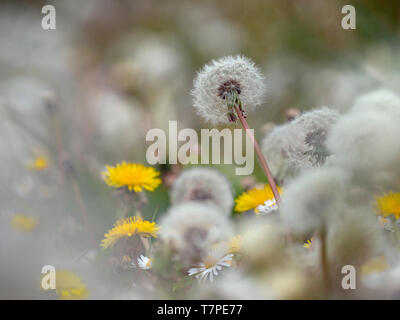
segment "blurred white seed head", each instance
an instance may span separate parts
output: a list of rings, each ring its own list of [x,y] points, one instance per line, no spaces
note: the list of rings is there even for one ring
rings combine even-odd
[[[193,100],[193,104],[199,114],[205,119],[213,124],[229,122],[227,104],[224,98],[224,93],[227,88],[234,87],[243,105],[244,111],[249,111],[262,104],[265,91],[264,79],[259,70],[252,61],[243,56],[238,55],[236,56],[227,56],[217,60],[213,60],[202,69],[197,75],[194,81],[194,87],[192,91]]]
[[[329,219],[334,218],[338,207],[342,206],[345,188],[348,178],[348,174],[343,170],[339,168],[329,167],[321,167],[313,170],[305,170],[297,177],[289,183],[285,189],[285,196],[281,208],[281,213],[288,224],[292,233],[296,234],[307,235],[312,232],[321,228],[325,228]]]
[[[305,272],[295,265],[288,265],[279,267],[274,270],[266,275],[263,280],[271,289],[274,293],[275,299],[283,300],[304,299],[309,299],[313,297],[313,293],[315,290],[316,281],[316,277],[312,277],[309,272]]]
[[[262,150],[267,159],[274,175],[282,182],[286,179],[302,169],[324,165],[326,159],[329,155],[325,145],[326,136],[334,122],[338,119],[339,115],[336,111],[323,106],[322,108],[307,112],[294,119],[293,121],[276,127],[266,134],[262,142]]]
[[[189,261],[193,258],[202,258],[206,252],[207,248],[219,242],[228,240],[232,235],[232,227],[226,215],[222,213],[220,209],[213,205],[192,202],[190,203],[184,203],[170,208],[166,215],[164,215],[160,222],[161,226],[160,237],[165,243],[169,245],[182,256],[187,256]]]
[[[385,89],[379,89],[363,95],[359,96],[352,107],[351,106],[350,112],[354,113],[375,112],[384,114],[388,116],[392,116],[395,118],[400,119],[400,96],[389,90]]]
[[[285,244],[285,236],[280,226],[271,222],[265,222],[258,218],[249,221],[242,226],[241,235],[241,252],[246,258],[246,263],[251,266],[255,270],[265,271],[266,267],[273,267],[285,256],[285,252],[284,248]]]
[[[171,201],[173,205],[188,202],[195,202],[210,203],[216,205],[222,210],[221,213],[230,214],[233,206],[233,201],[232,188],[228,180],[220,173],[217,170],[205,168],[195,168],[193,169],[185,170],[173,183],[171,191]]]
[[[382,227],[377,223],[375,213],[371,207],[366,205],[358,205],[360,206],[343,207],[343,210],[337,213],[338,218],[331,221],[328,232],[327,245],[328,255],[333,273],[337,275],[341,279],[341,268],[345,265],[351,265],[358,268],[370,258],[383,253],[385,244],[388,244],[387,239],[385,240]]]
[[[361,113],[354,112],[341,117],[333,126],[327,138],[327,146],[330,152],[334,153],[333,163],[354,169],[372,169],[377,170],[387,168],[396,165],[400,157],[400,127],[397,119],[392,116],[378,112],[372,111]]]

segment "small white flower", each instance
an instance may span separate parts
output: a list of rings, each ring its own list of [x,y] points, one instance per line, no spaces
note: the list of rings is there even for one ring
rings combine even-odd
[[[214,124],[221,123],[227,123],[235,119],[229,116],[229,111],[227,105],[226,96],[229,90],[236,91],[245,111],[253,109],[262,104],[265,91],[264,79],[260,72],[253,62],[246,57],[237,55],[236,57],[230,56],[224,57],[218,60],[213,60],[200,71],[194,81],[194,86],[192,92],[194,106],[197,110],[198,114]]]
[[[384,230],[391,232],[395,232],[394,228],[390,219],[387,219],[381,216],[379,216],[377,217],[379,222],[382,226]],[[398,219],[396,222],[397,227],[399,224]]]
[[[205,262],[200,263],[197,267],[194,267],[188,270],[188,276],[194,276],[200,281],[206,280],[209,276],[210,282],[213,282],[214,276],[218,276],[219,271],[221,271],[223,267],[230,267],[233,256],[233,254],[229,254],[216,261],[212,257],[208,257]]]
[[[271,199],[270,199],[264,202],[264,204],[262,205],[257,206],[256,211],[257,214],[263,215],[268,214],[274,211],[278,210],[278,206],[276,202],[275,198]]]
[[[143,270],[147,270],[151,269],[152,265],[151,259],[143,255],[139,255],[141,256],[137,259],[137,265],[139,268]],[[135,264],[133,263],[132,263],[133,265]]]

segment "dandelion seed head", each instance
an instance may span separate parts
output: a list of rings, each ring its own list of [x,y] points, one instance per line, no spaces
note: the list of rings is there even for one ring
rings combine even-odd
[[[260,222],[260,219],[252,219],[243,225],[241,229],[241,252],[248,258],[247,263],[256,269],[262,266],[265,268],[272,266],[272,261],[278,262],[278,261],[284,254],[284,250],[285,238],[281,228],[279,225],[272,223]],[[262,244],[262,250],[259,249]]]
[[[213,204],[217,206],[222,210],[221,213],[230,214],[233,206],[233,202],[232,187],[229,181],[220,173],[217,170],[205,168],[196,168],[192,169],[186,170],[173,182],[171,193],[171,201],[174,205],[187,202],[201,202]]]
[[[380,89],[365,94],[358,97],[353,105],[350,110],[351,113],[356,113],[375,112],[380,113],[391,116],[395,118],[400,119],[400,96],[389,90],[385,89]]]
[[[332,125],[337,120],[339,116],[338,112],[327,107],[321,108],[307,112],[299,116],[289,123],[276,127],[265,136],[262,143],[262,149],[271,167],[272,172],[278,179],[283,181],[288,178],[293,176],[301,170],[312,167],[317,167],[323,165],[329,154],[325,144],[327,135]]]
[[[205,249],[217,243],[224,241],[228,241],[232,235],[232,227],[226,215],[222,213],[220,209],[213,205],[192,202],[188,202],[170,208],[168,212],[164,215],[160,222],[162,228],[160,234],[160,238],[166,243],[170,245],[181,254],[195,259],[203,256]]]
[[[321,167],[313,170],[305,170],[285,187],[285,197],[281,207],[281,213],[289,225],[291,231],[296,234],[306,235],[325,226],[329,215],[334,216],[335,210],[342,198],[348,178],[347,172],[339,168],[329,167]]]
[[[193,100],[193,104],[197,111],[205,120],[214,124],[230,122],[227,116],[228,110],[226,99],[227,90],[235,90],[243,105],[245,111],[250,111],[263,103],[265,88],[264,79],[259,70],[252,61],[243,56],[238,55],[236,56],[227,56],[217,60],[213,60],[202,69],[197,75],[194,81],[194,87],[192,91]]]
[[[369,257],[371,257],[384,251],[385,239],[383,235],[383,230],[377,221],[372,207],[365,205],[360,205],[356,206],[346,206],[342,209],[337,211],[337,215],[341,218],[330,220],[327,242],[328,257],[333,268],[337,268],[338,275],[343,265],[349,264],[359,268]]]
[[[289,300],[310,298],[310,287],[314,286],[314,280],[305,272],[296,266],[285,266],[284,268],[278,269],[273,271],[270,275],[268,283],[273,291],[276,298],[277,299]]]
[[[332,127],[326,142],[327,147],[334,155],[333,163],[357,170],[367,169],[383,169],[397,164],[400,157],[400,141],[398,138],[400,135],[400,128],[396,119],[381,113],[371,111],[363,113],[351,113],[341,117]]]

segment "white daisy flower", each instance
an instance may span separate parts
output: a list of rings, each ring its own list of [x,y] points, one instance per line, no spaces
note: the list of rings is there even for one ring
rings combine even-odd
[[[194,267],[188,270],[188,276],[194,276],[200,281],[206,280],[209,276],[210,282],[213,282],[214,276],[218,276],[219,271],[221,271],[223,267],[230,267],[233,256],[233,254],[227,254],[217,261],[213,256],[209,256],[205,261],[201,263],[196,267]]]
[[[394,232],[395,231],[391,221],[388,219],[384,217],[380,216],[378,216],[378,220],[381,225],[384,229],[385,230],[390,232]],[[398,221],[396,221],[396,225],[398,226],[399,225]]]
[[[152,265],[151,259],[150,258],[143,255],[139,255],[141,256],[137,259],[137,265],[140,269],[144,270],[148,270],[151,269]],[[133,262],[132,264],[134,266],[135,266]]]
[[[257,206],[255,212],[258,214],[263,215],[268,214],[274,211],[278,210],[278,206],[276,202],[275,198],[271,199],[270,199],[264,202],[264,204],[262,205]]]
[[[229,98],[229,93],[234,91],[237,95],[246,111],[253,109],[262,104],[265,91],[264,79],[259,70],[252,61],[245,57],[239,55],[234,57],[230,56],[224,57],[218,60],[213,60],[200,71],[194,81],[194,86],[192,93],[194,106],[197,110],[198,114],[214,124],[223,123],[234,122],[236,117],[232,110],[228,110],[227,101]]]

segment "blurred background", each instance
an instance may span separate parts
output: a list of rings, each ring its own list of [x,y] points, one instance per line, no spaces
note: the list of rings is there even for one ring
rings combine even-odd
[[[168,120],[178,120],[178,129],[210,127],[193,111],[190,93],[193,79],[200,68],[212,59],[226,55],[243,54],[255,61],[266,77],[269,97],[256,115],[249,115],[248,121],[260,138],[272,123],[278,124],[287,121],[289,109],[304,110],[325,106],[345,111],[358,95],[381,86],[400,92],[400,1],[281,0],[158,1],[154,0],[17,1],[0,1],[0,203],[0,298],[50,298],[39,289],[40,271],[44,264],[68,265],[77,261],[83,265],[114,221],[116,209],[115,199],[101,176],[104,166],[122,161],[145,163],[146,132],[152,128],[168,129]],[[160,166],[165,183],[150,195],[144,214],[148,218],[160,216],[169,204],[168,183],[181,168]],[[38,227],[28,235],[11,227],[10,221],[17,214],[31,216],[38,221]],[[47,3],[56,7],[56,30],[43,30],[41,9]],[[356,30],[343,30],[341,7],[351,3],[356,9]],[[234,173],[235,165],[217,165],[218,169],[228,175],[237,194],[243,190],[243,182]],[[93,228],[91,238],[83,226],[85,215]],[[261,173],[257,167],[253,179],[262,180]],[[100,287],[95,291],[101,298],[105,289]]]

